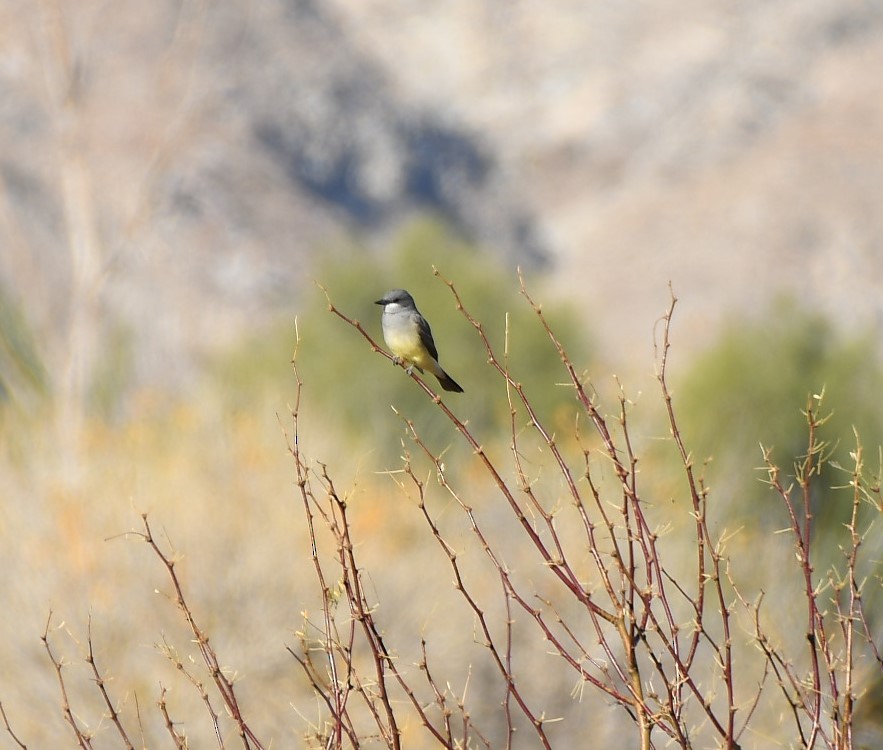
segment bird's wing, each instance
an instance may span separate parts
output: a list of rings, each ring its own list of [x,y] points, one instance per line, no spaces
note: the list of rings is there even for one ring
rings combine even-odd
[[[424,317],[418,313],[417,318],[419,333],[421,342],[434,359],[438,362],[438,353],[435,345],[430,326]]]

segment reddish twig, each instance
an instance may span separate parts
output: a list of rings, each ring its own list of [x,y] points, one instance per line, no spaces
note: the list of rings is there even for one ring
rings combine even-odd
[[[71,728],[79,746],[85,750],[92,747],[91,736],[80,726],[73,713],[69,699],[66,685],[62,674],[63,662],[55,657],[49,642],[49,632],[52,616],[50,611],[41,640],[55,671],[62,699],[62,712],[65,720]]]
[[[86,660],[92,671],[94,680],[102,697],[102,699],[108,711],[108,715],[116,729],[124,746],[128,750],[135,750],[121,722],[119,714],[108,694],[106,687],[106,682],[99,670],[95,661],[92,636],[92,620],[91,613],[88,620],[87,633],[88,654]]]
[[[187,750],[188,744],[185,736],[178,732],[168,710],[166,699],[167,688],[160,684],[160,696],[157,702],[163,721],[165,727],[175,745],[176,750]]]
[[[153,534],[146,514],[141,514],[144,531],[136,534],[146,542],[165,567],[174,590],[174,601],[193,634],[198,649],[225,706],[236,724],[243,746],[247,749],[254,748],[260,750],[264,747],[246,721],[238,702],[233,682],[224,672],[214,649],[210,644],[208,635],[197,623],[190,607],[185,598],[181,584],[175,568],[175,561],[161,550]],[[178,660],[179,669],[190,676]],[[199,687],[198,681],[190,680]],[[200,688],[206,701],[204,690]],[[210,710],[214,717],[214,710]]]
[[[27,750],[27,746],[16,734],[13,730],[9,721],[3,704],[0,701],[0,715],[2,718],[6,731],[17,745],[23,750]]]

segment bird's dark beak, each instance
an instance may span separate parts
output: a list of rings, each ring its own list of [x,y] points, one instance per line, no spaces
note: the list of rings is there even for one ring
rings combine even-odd
[[[384,305],[386,304],[384,300],[381,299],[374,302],[374,304],[380,305]]]

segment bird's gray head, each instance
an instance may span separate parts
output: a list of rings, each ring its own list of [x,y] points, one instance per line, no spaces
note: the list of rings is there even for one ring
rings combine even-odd
[[[406,291],[402,289],[394,289],[389,291],[380,299],[375,302],[375,304],[381,305],[386,309],[387,306],[399,306],[403,308],[408,308],[417,309],[413,297]]]

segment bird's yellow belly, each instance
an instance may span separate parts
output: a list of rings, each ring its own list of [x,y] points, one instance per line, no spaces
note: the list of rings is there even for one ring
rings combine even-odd
[[[413,364],[420,370],[426,369],[434,373],[435,363],[431,356],[422,343],[418,335],[393,335],[385,337],[388,345],[393,353],[409,364]]]

